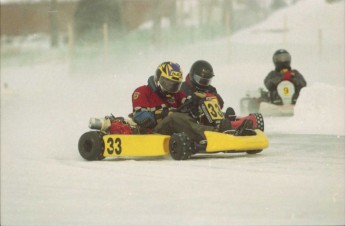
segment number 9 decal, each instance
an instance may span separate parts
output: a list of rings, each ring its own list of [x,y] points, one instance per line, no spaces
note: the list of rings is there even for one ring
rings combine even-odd
[[[290,95],[289,94],[289,88],[288,87],[284,87],[283,90],[283,94],[286,96]]]

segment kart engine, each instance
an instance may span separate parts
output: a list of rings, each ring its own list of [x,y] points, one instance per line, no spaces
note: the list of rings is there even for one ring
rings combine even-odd
[[[90,118],[89,124],[89,128],[99,130],[105,132],[109,132],[109,134],[132,134],[132,130],[130,126],[125,122],[123,118],[115,118],[105,117],[104,119],[94,118]]]

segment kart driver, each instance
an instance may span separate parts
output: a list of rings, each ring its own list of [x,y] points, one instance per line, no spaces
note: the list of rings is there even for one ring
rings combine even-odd
[[[182,71],[179,64],[171,62],[163,62],[158,67],[154,76],[149,77],[148,84],[137,88],[132,94],[133,118],[141,129],[141,132],[148,133],[152,132],[161,134],[170,135],[177,133],[185,132],[189,137],[191,139],[197,142],[206,139],[203,131],[215,131],[222,132],[231,129],[228,119],[223,119],[217,127],[198,124],[195,119],[191,117],[188,113],[176,112],[175,110],[181,106],[187,99],[186,94],[180,90],[183,78]]]
[[[212,87],[211,82],[212,80],[215,75],[214,74],[213,69],[210,63],[204,60],[199,60],[195,62],[194,62],[191,68],[189,73],[186,77],[184,82],[182,83],[181,90],[187,94],[188,96],[191,95],[195,94],[197,92],[208,93],[212,94],[216,96],[221,108],[223,108],[224,102],[220,95],[217,93],[217,89],[213,86]]]
[[[216,97],[217,100],[221,109],[223,109],[224,103],[223,99],[218,93],[216,88],[211,85],[212,79],[215,77],[212,65],[208,62],[204,60],[199,60],[194,62],[190,69],[190,71],[182,85],[180,90],[184,92],[193,99],[196,103],[196,112],[198,108],[198,102],[207,96],[208,97]],[[236,115],[234,110],[232,107],[228,107],[225,113],[225,117],[229,119],[231,124],[229,125],[233,128],[237,128],[242,125],[243,121],[236,121]],[[252,129],[253,125],[253,122],[245,122],[249,124],[245,126]],[[204,124],[207,124],[207,120],[202,120]],[[193,113],[196,115],[199,113]]]
[[[292,98],[292,103],[295,104],[299,95],[301,89],[307,85],[306,81],[302,75],[295,69],[291,69],[291,55],[284,49],[279,49],[274,53],[273,58],[273,62],[275,66],[275,70],[271,71],[264,80],[264,83],[269,92],[270,102],[277,105],[281,105],[282,101],[278,94],[277,89],[278,84],[282,81],[287,80],[293,83],[295,87],[295,92]]]

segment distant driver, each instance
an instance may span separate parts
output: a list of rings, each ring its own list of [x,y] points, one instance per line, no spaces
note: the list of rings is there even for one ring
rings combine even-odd
[[[270,102],[277,105],[283,105],[282,100],[277,92],[277,88],[278,84],[282,81],[287,80],[293,83],[295,87],[295,92],[292,98],[292,104],[295,104],[299,95],[301,89],[307,85],[306,81],[300,72],[295,69],[291,69],[291,55],[284,49],[279,49],[274,53],[273,58],[273,62],[275,66],[275,70],[271,71],[264,80],[264,83],[269,92]]]

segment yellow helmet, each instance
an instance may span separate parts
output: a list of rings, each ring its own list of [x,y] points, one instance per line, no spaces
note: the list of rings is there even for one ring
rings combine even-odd
[[[183,78],[183,74],[180,65],[176,63],[170,62],[162,62],[158,67],[156,71],[154,79],[157,87],[161,91],[166,94],[169,94],[176,93],[179,91],[182,84]]]

